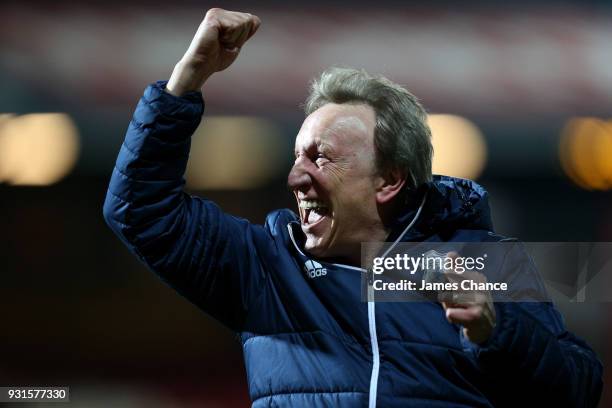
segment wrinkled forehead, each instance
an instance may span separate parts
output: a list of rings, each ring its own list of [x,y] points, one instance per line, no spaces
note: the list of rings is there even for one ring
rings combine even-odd
[[[339,148],[343,146],[359,146],[368,147],[373,145],[373,137],[375,122],[375,115],[372,108],[363,104],[326,104],[306,118],[296,138],[295,145],[296,150],[307,149],[312,144],[324,144]]]

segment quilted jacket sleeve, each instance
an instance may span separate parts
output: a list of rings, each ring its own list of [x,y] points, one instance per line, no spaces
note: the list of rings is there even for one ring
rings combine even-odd
[[[183,97],[176,97],[164,92],[165,82],[159,82],[147,88],[137,107],[120,150],[107,193],[103,211],[106,222],[133,253],[167,283],[196,305],[234,330],[240,330],[250,302],[257,294],[265,277],[260,258],[260,251],[271,251],[271,239],[263,227],[253,225],[245,220],[225,214],[212,202],[183,193],[185,170],[189,154],[191,136],[199,124],[203,113],[203,101],[200,92],[192,92]]]
[[[567,331],[560,314],[551,302],[535,301],[523,301],[519,302],[497,302],[495,306],[498,324],[489,340],[484,344],[476,349],[478,361],[494,383],[497,390],[496,406],[544,406],[567,407],[596,407],[602,391],[602,366],[594,352],[584,341]],[[543,284],[531,259],[524,254],[522,245],[514,245],[515,252],[520,253],[508,258],[514,260],[505,268],[526,271],[530,274],[535,293],[545,291]]]

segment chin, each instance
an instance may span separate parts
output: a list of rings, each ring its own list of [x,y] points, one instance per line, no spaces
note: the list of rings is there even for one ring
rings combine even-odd
[[[318,257],[324,257],[326,252],[324,249],[317,245],[309,245],[307,242],[304,246],[305,251],[309,254]]]
[[[314,256],[320,258],[324,258],[329,256],[329,250],[326,246],[321,240],[320,238],[315,238],[316,243],[310,243],[311,239],[307,239],[304,245],[305,251]]]

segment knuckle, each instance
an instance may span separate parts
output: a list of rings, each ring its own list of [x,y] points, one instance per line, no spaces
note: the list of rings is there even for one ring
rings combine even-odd
[[[208,11],[205,18],[207,19],[211,19],[218,20],[225,19],[228,12],[225,10],[221,8],[216,8],[216,7],[208,10]]]
[[[471,314],[474,319],[476,320],[481,318],[483,313],[482,312],[482,308],[481,306],[478,306],[474,307]]]
[[[205,23],[206,22],[217,21],[219,17],[219,13],[217,10],[219,9],[212,9],[208,10],[204,18]]]

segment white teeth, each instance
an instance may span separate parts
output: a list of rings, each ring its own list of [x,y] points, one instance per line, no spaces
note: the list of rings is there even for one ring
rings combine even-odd
[[[299,207],[303,209],[327,208],[327,205],[320,201],[316,200],[300,200],[299,203]]]

